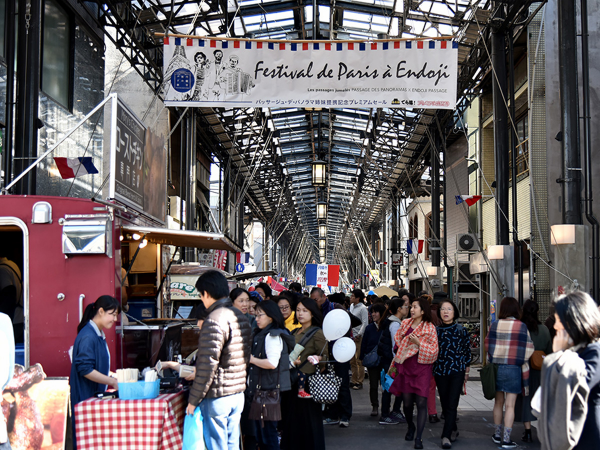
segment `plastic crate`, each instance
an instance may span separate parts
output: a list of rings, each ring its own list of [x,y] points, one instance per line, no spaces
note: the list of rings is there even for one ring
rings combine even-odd
[[[150,301],[130,301],[128,303],[129,309],[127,313],[128,314],[139,320],[143,320],[157,317],[156,316],[156,302]]]
[[[160,385],[160,381],[158,380],[151,382],[142,381],[129,383],[118,383],[119,399],[124,400],[132,400],[151,399],[155,398],[159,395]]]

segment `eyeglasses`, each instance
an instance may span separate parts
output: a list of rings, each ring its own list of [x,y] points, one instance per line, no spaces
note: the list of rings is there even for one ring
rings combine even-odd
[[[288,306],[280,306],[280,311],[286,311],[290,310],[290,307]]]
[[[447,312],[452,312],[455,310],[452,308],[441,308],[440,311]]]
[[[257,314],[256,313],[255,318],[260,318],[264,316],[265,316],[267,315],[263,313],[261,314]]]

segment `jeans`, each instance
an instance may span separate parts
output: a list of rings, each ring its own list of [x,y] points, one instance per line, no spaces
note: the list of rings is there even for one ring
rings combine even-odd
[[[257,441],[261,450],[279,450],[279,446],[277,430],[277,421],[264,421],[264,427],[261,426],[261,421],[254,421],[256,430]]]
[[[11,446],[9,441],[5,442],[7,443],[0,443],[0,450],[11,450]]]
[[[206,446],[208,450],[239,450],[240,432],[240,419],[244,404],[244,393],[240,393],[218,398],[206,398],[199,404],[203,418],[203,431]]]
[[[360,352],[361,350],[362,336],[355,339],[356,349],[355,354],[351,360],[351,367],[352,375],[351,384],[362,384],[364,380],[365,375],[364,368],[362,362],[359,358]]]
[[[438,390],[443,413],[445,417],[445,421],[442,433],[442,438],[447,437],[449,440],[452,432],[457,430],[456,420],[457,416],[457,410],[463,385],[465,378],[465,371],[461,372],[455,372],[443,376],[435,375]]]
[[[378,389],[380,382],[380,372],[379,367],[374,367],[372,368],[367,368],[369,376],[369,390],[371,406],[374,408],[379,408]]]
[[[384,390],[382,393],[382,402],[381,413],[382,417],[387,417],[390,412],[391,400],[393,396],[394,398],[393,411],[397,413],[401,411],[402,398],[394,396],[389,392]]]
[[[341,377],[342,381],[338,396],[338,400],[327,408],[325,415],[325,417],[338,420],[347,421],[352,417],[352,400],[350,390],[350,378],[349,373],[350,365],[348,362],[344,363],[334,362],[335,375]]]

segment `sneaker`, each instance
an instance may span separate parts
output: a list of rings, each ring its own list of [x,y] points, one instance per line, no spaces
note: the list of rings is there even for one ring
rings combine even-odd
[[[389,415],[400,423],[406,423],[406,419],[404,415],[401,411],[397,412],[392,411]]]
[[[309,399],[313,398],[311,394],[310,394],[305,391],[301,391],[297,393],[299,398]]]
[[[459,431],[458,430],[456,431],[452,431],[451,434],[450,440],[451,442],[455,442],[457,439],[459,435]]]
[[[502,448],[513,448],[517,447],[517,444],[515,442],[511,441],[505,442],[507,441],[502,441]]]
[[[379,424],[384,425],[395,425],[401,423],[398,420],[390,415],[388,416],[382,416],[380,417]]]
[[[501,437],[494,434],[493,436],[492,434],[492,439],[495,444],[501,444],[502,442],[502,441]]]
[[[452,447],[451,440],[445,437],[441,439],[443,440],[442,441],[441,448],[444,449],[451,449]]]
[[[376,417],[378,414],[378,407],[373,407],[372,411],[370,415],[373,417]]]
[[[327,418],[323,420],[323,425],[336,425],[340,424],[340,421],[335,419],[334,419]]]
[[[357,390],[363,389],[363,384],[361,383],[357,383],[352,386],[352,389]]]
[[[438,414],[431,414],[433,415],[429,415],[429,422],[433,424],[436,423],[440,422],[440,420],[437,415]]]
[[[347,420],[340,420],[339,422],[339,426],[343,428],[348,428],[349,426],[349,421]]]

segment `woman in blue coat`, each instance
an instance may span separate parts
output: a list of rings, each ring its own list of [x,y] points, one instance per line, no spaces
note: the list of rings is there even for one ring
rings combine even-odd
[[[110,355],[104,332],[105,329],[110,329],[117,320],[121,310],[119,302],[112,296],[105,295],[98,298],[95,303],[88,305],[85,310],[81,321],[77,329],[78,333],[73,347],[72,360],[72,366],[70,376],[70,387],[72,411],[75,405],[91,397],[98,391],[105,391],[108,386],[118,390],[117,379],[109,376],[110,364]],[[73,418],[73,430],[75,433],[75,424]]]

